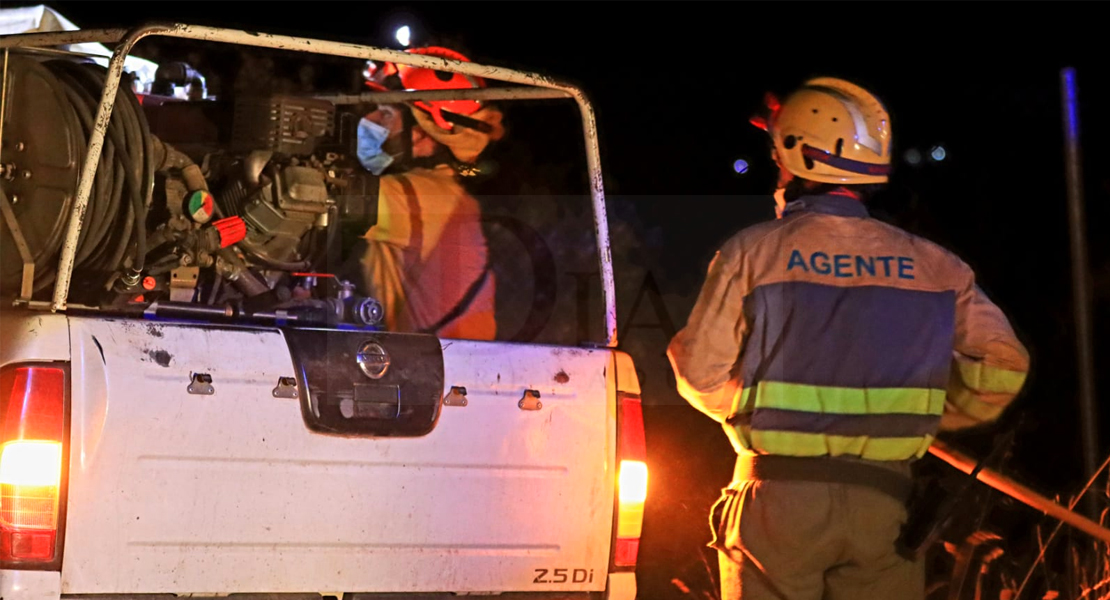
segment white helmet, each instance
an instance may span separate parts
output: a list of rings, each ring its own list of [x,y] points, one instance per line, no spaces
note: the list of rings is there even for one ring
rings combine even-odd
[[[889,115],[878,98],[855,84],[836,78],[823,77],[809,80],[779,106],[772,98],[770,120],[753,119],[753,123],[770,132],[781,167],[800,178],[824,183],[863,184],[887,182],[891,168],[891,132]]]

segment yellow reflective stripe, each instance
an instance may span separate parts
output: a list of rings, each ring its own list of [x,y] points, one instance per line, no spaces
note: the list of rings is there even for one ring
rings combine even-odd
[[[824,414],[903,414],[942,415],[946,394],[946,390],[925,388],[852,388],[817,386],[769,381],[759,382],[756,390],[754,407],[750,402],[749,389],[745,390],[745,408],[749,411],[755,408],[769,408],[802,411]]]
[[[923,415],[938,416],[943,414],[947,390],[924,388],[847,388],[763,381],[757,387],[744,389],[741,412],[750,412],[757,409],[773,409],[799,411],[822,415]],[[734,446],[761,453],[794,456],[854,456],[870,460],[905,460],[923,457],[933,439],[932,435],[900,437],[847,436],[820,433],[757,429],[741,418],[735,428],[726,426]]]
[[[1005,369],[988,365],[980,361],[973,361],[957,359],[955,362],[960,378],[965,386],[980,392],[1016,395],[1021,389],[1027,376],[1026,372]]]
[[[854,456],[869,460],[905,460],[922,457],[926,453],[934,438],[930,435],[904,438],[877,438],[862,436],[851,437],[797,432],[749,430],[744,432],[750,441],[744,445],[749,449],[759,453],[794,456]]]
[[[952,404],[965,414],[970,417],[981,422],[991,422],[999,418],[1006,407],[1006,404],[995,404],[987,401],[973,390],[967,388],[962,385],[956,385],[948,397]],[[1005,393],[1007,399],[1011,396]]]

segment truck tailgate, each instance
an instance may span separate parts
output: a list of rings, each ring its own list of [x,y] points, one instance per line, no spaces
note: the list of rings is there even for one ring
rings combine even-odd
[[[73,318],[70,329],[74,361],[68,507],[63,564],[63,593],[158,593],[203,594],[307,592],[451,591],[462,592],[601,590],[605,587],[613,519],[615,467],[613,387],[609,351],[443,340],[445,396],[454,385],[467,388],[466,402],[443,407],[433,431],[421,437],[371,439],[315,433],[306,426],[300,399],[274,396],[279,378],[295,376],[295,368],[283,331]],[[211,376],[212,395],[190,393],[192,372]],[[527,389],[539,392],[541,408],[526,411],[518,405]]]

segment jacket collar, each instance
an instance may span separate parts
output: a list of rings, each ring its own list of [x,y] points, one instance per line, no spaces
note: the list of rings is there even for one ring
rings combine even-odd
[[[783,215],[785,217],[795,213],[811,212],[846,217],[866,218],[870,216],[864,204],[859,200],[845,196],[828,194],[824,195],[804,196],[786,205]]]

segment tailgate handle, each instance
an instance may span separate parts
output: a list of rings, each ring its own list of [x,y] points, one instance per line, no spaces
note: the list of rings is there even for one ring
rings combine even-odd
[[[452,386],[449,392],[444,399],[444,405],[449,406],[460,406],[465,407],[468,403],[466,396],[467,392],[466,388],[461,386]]]
[[[204,373],[193,373],[191,382],[187,389],[190,394],[203,395],[214,395],[214,388],[212,385],[212,378],[210,374]]]
[[[298,395],[296,379],[293,377],[279,377],[278,384],[272,391],[272,395],[277,398],[283,398],[296,399]]]
[[[542,402],[540,402],[540,392],[536,390],[525,390],[522,398],[518,403],[518,407],[523,410],[538,410],[542,409]]]

